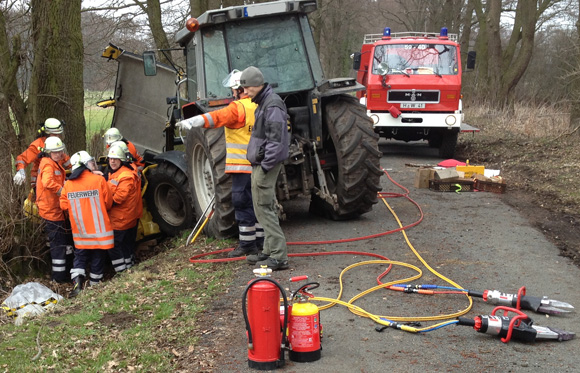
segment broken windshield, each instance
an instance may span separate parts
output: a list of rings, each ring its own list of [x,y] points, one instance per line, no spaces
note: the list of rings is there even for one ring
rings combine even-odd
[[[377,75],[396,74],[403,74],[408,76],[415,74],[448,75],[458,75],[457,48],[451,45],[441,44],[425,44],[408,44],[380,45],[375,48],[374,59],[372,73]]]

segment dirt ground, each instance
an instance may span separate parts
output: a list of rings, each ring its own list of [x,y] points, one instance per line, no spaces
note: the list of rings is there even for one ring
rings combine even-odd
[[[498,168],[508,182],[508,193],[502,195],[502,201],[515,208],[560,249],[561,255],[572,259],[576,265],[580,265],[580,231],[578,227],[580,220],[580,194],[575,183],[580,163],[580,144],[576,136],[560,138],[552,141],[511,139],[461,143],[458,153],[458,159],[469,159],[472,164],[484,164],[489,168]]]
[[[573,183],[580,157],[580,147],[573,140],[567,139],[552,143],[516,140],[489,141],[478,139],[477,143],[461,141],[455,159],[464,160],[469,159],[471,164],[485,164],[486,168],[500,169],[502,176],[508,181],[508,192],[500,196],[502,201],[517,211],[532,227],[536,228],[560,250],[560,255],[572,259],[576,266],[580,265],[580,233],[577,226],[579,217],[578,210],[578,194]],[[247,371],[247,361],[244,354],[237,351],[243,349],[243,337],[240,337],[239,312],[242,301],[233,295],[238,289],[234,289],[229,296],[219,298],[197,322],[199,330],[203,331],[198,345],[194,354],[183,356],[178,365],[181,371]],[[443,371],[462,371],[461,365],[443,361]],[[488,363],[479,366],[481,371],[502,369],[501,363]],[[507,364],[508,371],[527,369],[529,362],[517,363],[513,368]],[[285,371],[302,371],[302,367],[290,364]],[[493,346],[481,347],[473,355],[480,359],[480,354]],[[405,360],[404,371],[410,371],[415,363]],[[527,347],[516,347],[515,352],[527,352]],[[247,266],[240,262],[240,272],[246,270]],[[432,157],[425,160],[429,163],[438,161]],[[404,348],[399,347],[399,354],[405,354]],[[362,371],[375,371],[367,366]],[[462,238],[450,236],[450,240],[457,240]],[[366,338],[361,341],[361,346],[367,342]],[[347,322],[355,322],[353,317]],[[505,361],[512,360],[507,355]],[[289,272],[283,276],[292,276]],[[347,364],[355,364],[352,360]]]

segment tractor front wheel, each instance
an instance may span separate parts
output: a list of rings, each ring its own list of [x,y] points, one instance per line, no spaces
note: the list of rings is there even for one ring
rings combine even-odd
[[[210,129],[191,128],[188,132],[186,140],[186,149],[188,164],[188,173],[196,214],[201,219],[205,219],[204,212],[210,204],[214,196],[215,209],[212,217],[204,228],[204,232],[208,237],[223,238],[234,237],[237,233],[237,228],[231,196],[232,185],[231,176],[225,173],[226,147],[224,128]]]
[[[191,196],[189,192],[187,176],[176,166],[168,162],[163,162],[147,173],[146,177],[148,181],[147,189],[145,195],[147,206],[151,213],[154,221],[158,224],[161,231],[170,236],[175,236],[182,230],[191,227],[195,217],[192,205]]]

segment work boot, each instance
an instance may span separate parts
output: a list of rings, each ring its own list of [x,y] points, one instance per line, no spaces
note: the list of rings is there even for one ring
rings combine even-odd
[[[228,257],[231,258],[239,257],[243,256],[254,255],[258,254],[258,250],[256,246],[254,245],[247,248],[243,248],[240,246],[237,247],[232,251],[228,253]]]
[[[261,252],[259,252],[256,254],[246,256],[246,262],[250,264],[255,264],[258,262],[263,261],[269,258],[269,255]]]
[[[273,258],[269,257],[266,260],[260,261],[256,263],[257,267],[258,268],[262,268],[260,267],[266,266],[274,271],[277,270],[281,270],[288,269],[289,265],[287,260],[277,260]]]
[[[75,297],[81,292],[84,281],[85,276],[79,275],[73,279],[73,288],[69,294],[69,298],[73,298]]]

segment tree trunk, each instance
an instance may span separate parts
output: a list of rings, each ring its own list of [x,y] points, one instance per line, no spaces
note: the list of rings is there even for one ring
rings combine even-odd
[[[83,48],[81,28],[81,0],[31,0],[32,32],[34,58],[32,69],[32,76],[30,86],[29,109],[35,122],[41,122],[50,117],[65,121],[65,142],[70,153],[86,148],[86,126],[84,116],[83,59]]]
[[[571,59],[576,62],[573,66],[572,76],[574,77],[573,82],[571,93],[572,99],[572,103],[570,117],[570,125],[572,130],[575,130],[580,124],[580,58],[580,14],[576,23],[577,33],[577,42],[574,51],[575,58]],[[580,137],[580,131],[576,129],[575,134],[576,137]],[[578,2],[580,8],[580,0]]]
[[[521,0],[516,3],[515,16],[509,40],[503,48],[500,28],[502,0],[490,0],[484,3],[480,0],[474,0],[475,10],[480,29],[476,42],[477,57],[478,63],[476,67],[477,75],[477,91],[483,93],[489,102],[499,107],[512,106],[514,97],[514,90],[528,67],[533,53],[536,25],[540,16],[557,0],[541,0],[537,1]]]
[[[19,91],[17,80],[17,73],[24,55],[22,50],[21,41],[19,36],[14,36],[10,42],[8,38],[5,14],[0,11],[0,50],[5,52],[0,54],[0,136],[5,142],[4,146],[7,146],[8,154],[3,153],[8,159],[0,159],[3,164],[11,165],[10,155],[20,153],[27,139],[31,138],[35,128],[32,121],[29,117],[25,102],[22,98]],[[17,134],[11,116],[18,125],[20,137]]]
[[[190,0],[191,14],[192,17],[198,17],[202,14],[209,9],[209,7],[208,0]]]

